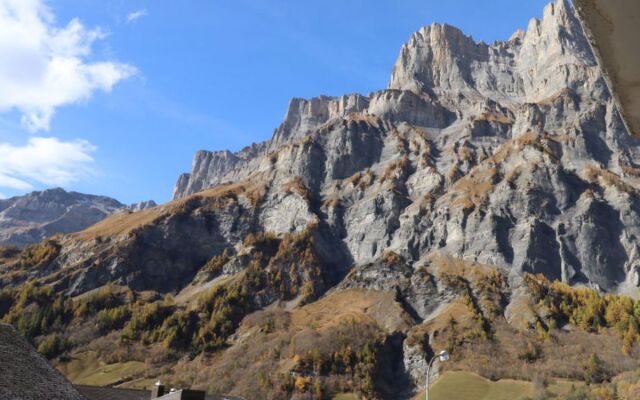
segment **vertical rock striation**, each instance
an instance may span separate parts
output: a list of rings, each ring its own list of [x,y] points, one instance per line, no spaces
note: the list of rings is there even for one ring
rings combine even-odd
[[[312,219],[326,222],[356,265],[376,259],[387,249],[394,249],[416,263],[435,250],[508,269],[515,280],[523,272],[539,272],[568,282],[595,285],[604,290],[629,290],[638,285],[638,194],[634,186],[640,177],[638,143],[627,132],[573,8],[567,0],[558,0],[545,8],[542,20],[533,19],[525,31],[517,31],[509,40],[480,44],[453,26],[434,24],[418,30],[402,47],[386,90],[369,94],[292,100],[284,120],[271,140],[236,153],[224,152],[197,152],[191,174],[181,175],[174,192],[177,199],[217,185],[268,174],[271,189],[263,206],[263,229],[285,231]],[[304,184],[312,206],[279,207],[278,186],[297,178]],[[295,221],[302,208],[311,214],[295,223],[278,224],[272,221]]]

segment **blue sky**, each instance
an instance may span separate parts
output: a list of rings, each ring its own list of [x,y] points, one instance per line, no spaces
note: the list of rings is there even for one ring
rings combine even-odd
[[[151,198],[159,202],[169,201],[177,175],[190,169],[193,154],[200,149],[239,149],[251,143],[268,139],[281,121],[290,98],[374,91],[385,87],[401,45],[420,27],[437,21],[457,26],[477,40],[507,39],[517,28],[525,28],[530,18],[540,16],[547,1],[478,0],[323,0],[314,2],[295,0],[185,0],[181,1],[135,0],[0,0],[0,51],[13,56],[0,60],[0,100],[0,126],[0,194],[5,197],[53,186],[95,194],[109,195],[127,203]],[[38,79],[44,71],[64,71],[45,82]]]

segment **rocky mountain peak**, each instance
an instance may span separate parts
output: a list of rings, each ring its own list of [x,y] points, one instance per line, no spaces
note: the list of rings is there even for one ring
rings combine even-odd
[[[271,140],[251,146],[236,153],[225,151],[199,151],[194,158],[191,173],[181,175],[174,189],[174,198],[178,199],[216,185],[247,176],[248,171],[268,167],[261,164],[260,158],[276,151],[284,145],[298,142],[328,122],[354,114],[365,114],[383,119],[402,120],[418,126],[442,129],[453,121],[454,116],[472,118],[476,112],[486,112],[482,105],[489,101],[515,109],[554,98],[564,90],[575,91],[590,91],[589,96],[596,97],[606,93],[606,85],[599,78],[599,70],[572,6],[566,0],[559,0],[545,7],[542,20],[533,19],[526,31],[518,31],[507,41],[499,41],[490,45],[476,41],[457,28],[446,24],[431,24],[414,33],[402,48],[393,69],[387,89],[369,95],[351,94],[337,97],[321,96],[309,99],[295,98],[291,100],[282,123],[275,131]],[[516,126],[524,132],[531,126],[527,121],[523,126],[516,120]]]
[[[409,90],[419,93],[431,91],[435,88],[454,88],[460,90],[469,86],[464,71],[461,67],[463,63],[470,62],[464,59],[478,59],[486,46],[482,46],[458,29],[446,24],[432,24],[421,29],[412,35],[408,42],[401,49],[399,57],[393,69],[388,89]]]
[[[557,0],[550,3],[544,8],[542,22],[546,22],[551,23],[555,18],[555,25],[568,27],[569,26],[575,27],[579,22],[576,17],[569,0]]]
[[[584,65],[595,66],[595,61],[572,6],[566,0],[559,0],[545,7],[542,20],[532,19],[526,31],[518,31],[506,42],[498,41],[491,45],[475,41],[456,28],[446,25],[433,24],[416,32],[402,48],[393,70],[389,85],[389,89],[409,90],[419,93],[437,93],[440,97],[453,93],[477,94],[504,102],[535,102],[551,95],[560,86],[569,86],[576,81],[576,67]]]
[[[322,349],[330,361],[339,351],[366,348],[363,359],[369,359],[371,349],[388,349],[392,358],[378,358],[400,375],[389,374],[391,385],[372,377],[376,385],[395,388],[386,395],[366,398],[413,398],[433,351],[449,345],[470,349],[471,360],[478,360],[478,344],[486,343],[483,365],[521,366],[528,379],[532,371],[519,353],[510,355],[507,362],[495,362],[496,346],[505,338],[519,338],[506,348],[526,348],[528,343],[548,342],[554,350],[543,354],[567,376],[565,366],[571,364],[582,374],[583,353],[563,344],[586,335],[621,333],[639,322],[627,298],[606,312],[603,304],[616,296],[599,296],[601,291],[637,296],[640,279],[640,144],[625,127],[568,0],[548,5],[542,18],[509,39],[491,44],[479,43],[452,26],[435,24],[417,31],[402,48],[388,87],[370,94],[292,100],[283,121],[270,140],[237,151],[198,151],[190,172],[179,177],[173,201],[148,210],[116,213],[83,231],[42,243],[32,252],[6,251],[0,267],[0,285],[17,287],[33,279],[76,301],[113,290],[136,304],[117,304],[109,314],[129,313],[112,325],[127,345],[164,347],[190,354],[216,352],[209,367],[201,362],[210,357],[186,357],[176,365],[183,376],[187,364],[207,384],[227,379],[228,385],[246,398],[265,398],[286,385],[255,385],[256,369],[265,367],[265,376],[309,377],[309,383],[331,369],[322,361],[292,361],[292,354],[315,354],[310,349]],[[273,343],[309,343],[294,352],[282,351],[267,363],[254,349],[271,349]],[[610,348],[586,343],[622,365]],[[366,332],[385,341],[372,346],[360,340]],[[113,349],[99,339],[104,358],[112,359]],[[623,329],[608,319],[619,310]],[[220,379],[199,373],[208,368],[221,374]],[[37,323],[35,333],[44,334],[49,325]],[[240,364],[247,365],[234,376],[226,375]],[[73,320],[65,329],[83,332]],[[358,346],[346,345],[342,338],[360,341]],[[365,310],[362,318],[353,318],[355,309]],[[20,307],[9,312],[17,318],[24,309]],[[344,312],[346,324],[332,318]],[[342,329],[323,338],[329,327]],[[583,310],[567,308],[581,302]],[[632,348],[624,364],[638,351]],[[279,393],[277,398],[299,398]],[[389,330],[382,335],[370,328]]]
[[[369,98],[359,94],[351,94],[338,97],[321,96],[310,99],[295,98],[290,101],[288,109],[284,119],[280,127],[276,129],[270,148],[276,148],[286,142],[300,137],[295,138],[296,134],[303,135],[332,119],[341,116],[354,112],[361,112],[369,105]]]
[[[131,212],[137,212],[145,210],[151,208],[157,207],[157,203],[153,200],[145,200],[147,201],[142,201],[135,203],[133,203],[126,207],[125,209]]]
[[[431,24],[414,33],[401,50],[387,89],[369,94],[292,100],[282,123],[271,140],[239,152],[198,152],[191,174],[182,175],[176,187],[176,200],[222,184],[251,181],[252,193],[264,193],[259,202],[263,214],[253,226],[279,234],[303,229],[311,221],[325,221],[338,239],[334,246],[345,248],[344,258],[357,265],[379,258],[389,247],[416,263],[429,252],[442,251],[510,270],[515,278],[525,272],[539,272],[569,282],[589,283],[609,291],[635,285],[640,265],[630,242],[613,252],[628,254],[611,261],[605,255],[615,243],[602,247],[594,246],[595,237],[602,246],[604,232],[596,229],[605,213],[614,221],[631,212],[622,198],[633,195],[628,182],[636,182],[640,153],[637,142],[626,130],[570,2],[559,0],[545,7],[542,19],[533,19],[525,31],[518,31],[508,40],[488,44],[477,41],[451,25]],[[634,226],[620,221],[619,231],[629,231],[620,237],[636,237]],[[298,205],[288,193],[298,192],[306,202]],[[594,199],[595,204],[576,200],[584,196]],[[478,239],[479,232],[494,232]],[[583,219],[578,224],[570,215]],[[623,191],[614,195],[613,187]]]

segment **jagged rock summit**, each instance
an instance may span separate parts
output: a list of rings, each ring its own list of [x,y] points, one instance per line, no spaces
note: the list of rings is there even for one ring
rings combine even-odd
[[[346,250],[344,256],[356,265],[379,258],[386,249],[394,249],[418,265],[432,251],[444,252],[507,269],[515,279],[523,272],[541,273],[574,284],[590,284],[605,290],[625,290],[633,294],[639,282],[638,236],[638,143],[626,130],[571,4],[566,0],[560,0],[546,6],[542,20],[533,19],[525,31],[518,31],[508,40],[480,44],[453,26],[434,24],[415,32],[401,50],[387,89],[364,96],[357,94],[292,100],[284,120],[270,141],[252,145],[237,153],[200,151],[195,156],[191,174],[182,174],[173,192],[176,200],[221,184],[246,180],[268,182],[267,193],[255,216],[257,227],[281,233],[299,229],[307,223],[321,221],[330,227],[336,247]],[[299,180],[311,202],[282,192],[282,188],[291,180]]]
[[[598,291],[638,294],[640,263],[640,184],[639,143],[629,135],[568,0],[560,0],[546,7],[543,17],[505,41],[479,44],[454,27],[434,24],[415,33],[402,48],[387,89],[369,94],[293,100],[271,140],[237,151],[197,152],[190,173],[179,177],[173,202],[135,212],[119,211],[83,231],[51,239],[22,251],[0,250],[0,309],[4,320],[27,329],[30,336],[59,335],[71,337],[68,361],[59,361],[72,374],[85,367],[87,354],[106,362],[117,356],[153,363],[151,368],[113,380],[119,384],[155,376],[170,381],[182,381],[250,399],[308,398],[312,391],[330,396],[347,391],[364,398],[410,399],[422,385],[428,361],[440,348],[455,348],[448,365],[492,377],[529,379],[538,367],[562,377],[582,377],[585,351],[594,351],[618,372],[637,370],[637,317],[630,299],[598,295]],[[598,290],[575,290],[554,280]]]

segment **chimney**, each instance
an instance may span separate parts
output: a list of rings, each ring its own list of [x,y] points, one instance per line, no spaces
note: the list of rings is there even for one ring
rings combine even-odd
[[[157,381],[152,389],[151,394],[151,399],[156,399],[163,396],[165,393],[165,388],[161,383],[160,381]]]

